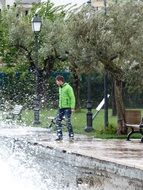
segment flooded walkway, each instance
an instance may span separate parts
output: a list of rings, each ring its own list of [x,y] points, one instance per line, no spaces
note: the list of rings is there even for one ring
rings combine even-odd
[[[125,140],[108,140],[100,139],[90,138],[86,136],[81,136],[75,135],[75,139],[73,143],[69,143],[68,137],[63,140],[63,141],[58,143],[54,141],[54,140],[53,136],[45,138],[44,137],[39,139],[37,143],[42,144],[45,146],[50,146],[65,150],[68,152],[72,152],[90,157],[108,161],[113,162],[118,164],[122,164],[126,166],[129,166],[141,169],[143,170],[143,144],[140,143],[140,140],[127,141]]]
[[[0,136],[3,136],[19,138],[23,137],[32,142],[35,143],[41,144],[46,147],[46,146],[50,146],[57,149],[66,150],[67,152],[71,152],[99,159],[108,161],[113,162],[127,166],[138,168],[143,170],[143,143],[140,143],[140,139],[135,139],[131,141],[110,139],[112,140],[91,138],[83,135],[79,135],[75,134],[75,138],[73,142],[70,142],[68,138],[67,134],[64,134],[64,138],[62,142],[57,142],[55,141],[56,135],[55,133],[48,132],[47,129],[35,128],[30,127],[29,129],[28,127],[22,128],[24,127],[16,128],[6,128],[6,127],[0,129]]]
[[[143,189],[143,143],[140,143],[140,139],[136,140],[129,141],[123,140],[109,140],[90,138],[83,135],[79,135],[75,134],[75,140],[71,143],[68,138],[67,133],[65,133],[63,141],[59,142],[55,142],[56,135],[55,133],[49,132],[45,129],[28,127],[10,128],[5,126],[4,128],[0,128],[0,138],[4,137],[9,138],[13,138],[19,140],[25,140],[32,145],[42,147],[42,151],[45,147],[45,158],[47,154],[54,158],[54,162],[61,162],[61,164],[63,159],[67,160],[66,161],[66,165],[72,165],[72,162],[74,167],[80,167],[80,173],[83,166],[84,170],[90,169],[90,172],[88,171],[90,175],[104,176],[108,176],[108,180],[104,180],[107,183],[111,185],[105,188],[105,185],[97,189],[115,189],[115,185],[117,189],[124,189],[129,186],[130,183],[134,183],[127,189],[135,189],[136,185],[138,189]],[[128,177],[129,181],[125,183],[125,187],[122,183],[122,180]],[[115,178],[118,185],[112,184]],[[82,175],[88,172],[82,171]],[[111,175],[117,175],[116,178]],[[99,171],[103,171],[102,175]],[[111,177],[113,181],[109,180]],[[58,157],[57,161],[55,157]],[[88,187],[87,189],[93,189]],[[120,180],[119,175],[121,178]],[[110,175],[108,173],[109,171]],[[76,181],[77,184],[77,178]]]

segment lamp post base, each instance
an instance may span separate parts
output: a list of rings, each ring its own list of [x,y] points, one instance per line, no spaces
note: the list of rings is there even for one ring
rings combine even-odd
[[[41,123],[39,120],[39,109],[35,109],[34,112],[34,118],[33,125],[37,125]]]
[[[88,108],[87,117],[87,127],[85,129],[86,132],[90,132],[94,130],[92,126],[93,120],[92,119],[92,115],[93,115],[90,108],[89,110]]]
[[[87,84],[88,82],[87,91],[87,115],[86,113],[87,120],[86,125],[87,123],[85,130],[87,132],[91,132],[93,129],[92,125],[93,121],[92,107],[91,92],[91,80],[90,82],[91,78],[89,74],[88,73]]]
[[[35,121],[34,120],[33,125],[38,125],[42,123],[39,121]]]
[[[84,130],[86,131],[84,132],[90,132],[95,130],[91,127],[87,126]]]

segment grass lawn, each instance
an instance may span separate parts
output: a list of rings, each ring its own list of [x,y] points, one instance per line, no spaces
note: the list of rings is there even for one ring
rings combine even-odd
[[[117,122],[117,118],[111,114],[111,110],[109,110],[109,127],[106,129],[104,129],[104,110],[102,109],[95,118],[93,122],[93,126],[94,130],[93,131],[88,133],[84,131],[84,130],[86,126],[86,116],[87,110],[85,109],[80,110],[80,111],[73,113],[72,117],[72,121],[74,132],[78,134],[86,134],[86,135],[95,137],[100,138],[126,138],[126,136],[117,136],[116,133]],[[41,124],[39,125],[34,126],[37,127],[44,127],[44,128],[49,126],[51,120],[49,119],[48,118],[48,117],[57,115],[56,114],[57,110],[53,109],[47,110],[44,109],[40,111],[40,120]],[[32,126],[33,120],[33,110],[24,110],[22,116],[22,120],[28,125]],[[93,110],[93,115],[95,112],[95,110]]]

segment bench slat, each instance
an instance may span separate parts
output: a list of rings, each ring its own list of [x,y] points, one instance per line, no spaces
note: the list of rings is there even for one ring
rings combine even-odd
[[[139,129],[140,127],[140,125],[136,124],[126,124],[127,128],[128,127]]]
[[[125,113],[125,117],[127,125],[128,123],[131,124],[140,124],[141,120],[141,111],[139,110],[126,110]]]
[[[141,133],[139,134],[143,135],[143,130],[142,126],[143,128],[142,123],[143,119],[141,117],[141,111],[139,110],[126,110],[125,113],[125,119],[126,123],[125,124],[127,128],[131,128],[131,130],[128,134],[127,136],[127,140],[130,140],[131,135],[135,133]],[[141,142],[143,142],[143,136],[141,139]]]
[[[15,105],[14,109],[10,112],[15,115],[19,115],[21,112],[23,108],[23,106],[21,105]]]

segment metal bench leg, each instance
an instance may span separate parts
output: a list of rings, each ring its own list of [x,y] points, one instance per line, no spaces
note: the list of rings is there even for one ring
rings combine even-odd
[[[131,129],[132,131],[128,133],[127,137],[127,141],[130,141],[130,138],[133,133],[134,133],[134,129]]]
[[[132,131],[128,134],[127,139],[127,141],[131,141],[130,140],[131,135],[136,133],[141,134],[140,131]],[[143,142],[143,136],[141,139],[141,142]]]
[[[127,141],[131,141],[130,138],[130,137],[132,134],[132,132],[130,132],[127,136]]]

